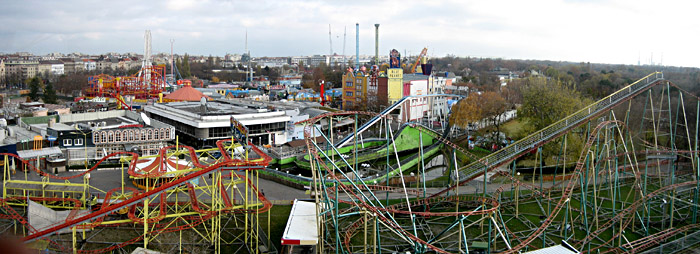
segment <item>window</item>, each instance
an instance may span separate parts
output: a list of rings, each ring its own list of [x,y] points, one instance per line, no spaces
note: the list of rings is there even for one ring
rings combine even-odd
[[[77,146],[82,146],[83,144],[83,139],[74,139],[74,144]]]
[[[351,81],[347,81],[346,84],[347,87],[353,87],[353,82]]]
[[[134,141],[134,133],[132,129],[130,132],[129,130],[129,141]]]
[[[114,133],[111,131],[109,131],[108,134],[108,142],[112,143],[113,141],[114,143]]]
[[[361,91],[357,91],[356,94],[357,97],[361,97],[362,96],[362,92]]]
[[[165,129],[161,128],[160,130],[160,134],[159,139],[165,139]]]
[[[350,91],[346,92],[346,96],[351,96],[349,97],[353,96],[353,92],[348,92]]]
[[[152,129],[148,129],[146,135],[146,140],[151,140],[152,133]]]
[[[121,142],[122,140],[122,136],[120,131],[117,131],[115,134],[115,141],[117,142]]]
[[[102,139],[101,137],[102,143],[107,143],[107,134],[104,132],[101,133]]]
[[[170,129],[167,129],[165,133],[165,139],[170,139]]]
[[[64,139],[63,142],[63,146],[72,146],[72,139]]]

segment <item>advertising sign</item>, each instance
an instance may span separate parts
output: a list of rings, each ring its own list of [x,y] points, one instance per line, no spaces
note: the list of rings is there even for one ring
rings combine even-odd
[[[390,52],[390,68],[401,68],[400,54],[396,49],[392,49]]]
[[[248,128],[244,125],[238,121],[232,116],[230,118],[231,129],[234,135],[237,139],[242,141],[243,140],[247,137],[248,133]]]

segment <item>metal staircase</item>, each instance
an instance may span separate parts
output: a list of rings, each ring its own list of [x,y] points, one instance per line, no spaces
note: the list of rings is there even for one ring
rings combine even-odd
[[[459,169],[459,182],[465,182],[475,178],[487,171],[512,160],[522,154],[537,148],[543,145],[549,141],[562,135],[574,128],[590,120],[611,109],[620,103],[627,101],[642,92],[664,81],[662,72],[654,72],[602,99],[553,124],[526,137],[502,149],[480,159]]]

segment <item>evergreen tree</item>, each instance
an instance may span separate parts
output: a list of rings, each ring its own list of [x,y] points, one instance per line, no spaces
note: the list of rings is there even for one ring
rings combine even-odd
[[[191,76],[190,69],[189,59],[189,55],[187,54],[185,54],[182,65],[182,69],[180,69],[180,74],[181,74],[183,78],[187,78]]]
[[[56,104],[57,103],[56,92],[53,87],[52,83],[48,82],[45,87],[43,96],[42,100],[43,98],[44,103],[52,104]]]
[[[29,80],[29,86],[30,90],[29,97],[32,101],[38,101],[40,98],[39,93],[41,86],[41,79],[38,77],[33,77],[33,78]]]

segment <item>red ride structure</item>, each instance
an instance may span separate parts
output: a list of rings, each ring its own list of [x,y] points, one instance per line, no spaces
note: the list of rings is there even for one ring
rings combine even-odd
[[[29,189],[41,188],[40,191],[13,190],[0,199],[0,222],[9,223],[26,243],[37,241],[49,243],[47,249],[77,253],[101,253],[115,251],[125,251],[136,246],[168,253],[180,251],[194,253],[211,252],[256,253],[260,249],[275,250],[258,223],[258,214],[268,212],[272,205],[257,188],[257,171],[264,168],[272,159],[252,144],[247,144],[251,151],[245,156],[234,149],[242,146],[223,139],[217,145],[216,152],[224,155],[212,160],[211,149],[196,150],[188,146],[179,145],[163,147],[155,158],[179,161],[175,171],[169,170],[165,163],[155,163],[151,171],[136,170],[138,162],[144,159],[131,152],[116,152],[105,157],[88,170],[60,176],[45,172],[13,154],[0,154],[6,162],[15,160],[19,166],[29,168],[27,175],[10,175],[9,163],[5,163],[5,186],[21,184]],[[28,200],[71,211],[67,216],[45,226],[36,228],[29,218],[38,212],[30,210]],[[89,178],[99,178],[105,171],[96,171],[104,161],[117,159],[121,165],[121,187],[101,190]],[[76,186],[83,187],[70,197],[41,197],[50,193],[61,193]],[[138,176],[146,185],[145,190],[134,188],[126,179]],[[69,183],[83,179],[84,184]],[[61,184],[66,185],[58,188],[49,187]],[[234,246],[227,249],[222,248],[226,246]]]
[[[87,98],[102,97],[116,98],[119,96],[132,96],[136,99],[141,99],[145,100],[152,99],[157,99],[161,93],[165,91],[167,84],[165,78],[166,70],[165,65],[156,65],[142,68],[139,73],[129,76],[114,77],[109,75],[103,74],[92,76],[88,78],[88,85],[84,91]]]

